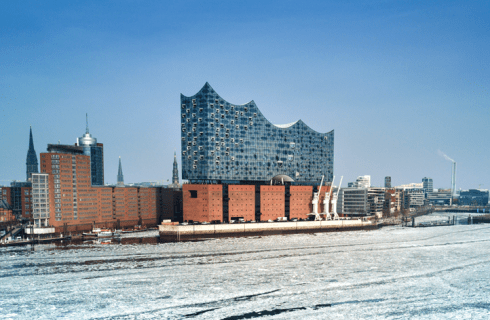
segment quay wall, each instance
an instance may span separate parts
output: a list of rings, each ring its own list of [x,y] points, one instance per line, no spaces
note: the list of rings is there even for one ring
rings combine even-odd
[[[159,225],[160,238],[167,241],[174,241],[189,240],[203,238],[209,238],[232,237],[264,235],[304,233],[341,231],[371,229],[379,228],[376,224],[370,221],[352,220],[337,220],[333,221],[309,221],[287,222],[257,223],[221,224],[193,225]]]

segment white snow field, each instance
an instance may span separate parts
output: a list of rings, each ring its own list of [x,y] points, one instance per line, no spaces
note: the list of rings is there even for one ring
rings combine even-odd
[[[420,228],[387,227],[373,231],[365,231],[219,239],[200,242],[124,245],[40,245],[32,247],[0,248],[0,319],[301,319],[490,319],[490,225],[481,224]]]

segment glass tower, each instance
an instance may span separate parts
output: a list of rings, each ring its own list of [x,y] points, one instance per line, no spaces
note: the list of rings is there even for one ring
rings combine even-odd
[[[88,116],[87,114],[86,125],[86,133],[81,137],[77,139],[77,145],[83,148],[83,154],[89,156],[91,160],[91,185],[104,185],[103,150],[103,145],[98,143],[97,144],[97,139],[93,137],[89,132],[88,121]]]
[[[253,182],[267,182],[274,178],[300,184],[318,184],[325,175],[324,183],[332,181],[333,175],[334,145],[334,132],[320,133],[313,130],[300,120],[286,125],[273,125],[263,115],[253,101],[243,105],[232,104],[221,98],[207,82],[198,93],[190,97],[181,95],[182,178],[187,179],[192,183]]]

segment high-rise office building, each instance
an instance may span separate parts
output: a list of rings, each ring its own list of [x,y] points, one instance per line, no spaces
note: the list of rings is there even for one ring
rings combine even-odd
[[[86,123],[86,133],[81,137],[77,138],[77,146],[83,147],[83,154],[90,157],[91,181],[91,185],[104,185],[104,165],[103,148],[103,144],[97,143],[97,139],[93,137],[89,132],[88,120],[88,116],[87,114]]]
[[[386,176],[385,179],[385,188],[391,188],[391,176]]]
[[[32,131],[32,127],[30,127],[29,143],[29,147],[27,155],[26,164],[26,180],[30,180],[32,173],[37,173],[39,172],[38,165],[38,161],[36,153],[34,147]]]
[[[121,157],[119,155],[119,163],[117,179],[117,185],[122,186],[124,186],[124,178],[123,174],[121,161]]]
[[[423,189],[426,195],[433,192],[433,182],[432,178],[424,177],[423,179],[422,177]]]
[[[253,101],[243,105],[238,105],[227,102],[216,93],[207,82],[198,93],[191,97],[181,96],[182,179],[188,179],[192,183],[218,183],[230,181],[253,182],[266,182],[275,179],[282,182],[297,182],[310,185],[319,184],[324,175],[324,183],[331,182],[333,177],[334,147],[334,132],[320,133],[313,130],[300,120],[286,125],[274,125],[265,118]]]

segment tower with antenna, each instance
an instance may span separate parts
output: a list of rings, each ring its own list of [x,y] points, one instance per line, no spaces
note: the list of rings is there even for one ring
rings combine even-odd
[[[26,180],[29,181],[31,177],[32,173],[39,173],[38,165],[38,161],[36,153],[34,147],[32,131],[32,125],[30,128],[29,143],[29,145],[26,162]]]
[[[88,114],[86,114],[86,130],[85,134],[81,137],[77,138],[77,145],[83,148],[84,155],[90,156],[91,170],[91,185],[104,185],[104,169],[103,148],[103,144],[97,143],[97,139],[90,134],[89,129],[88,118]]]

